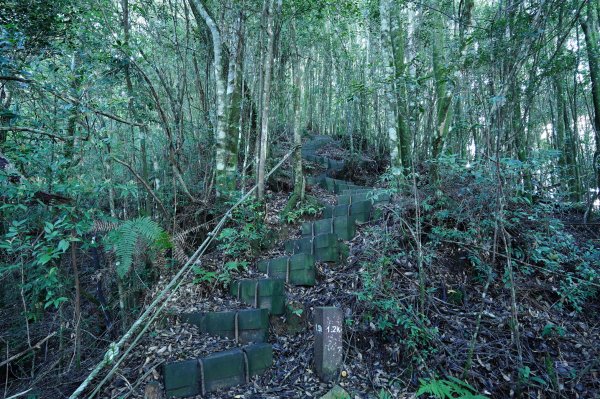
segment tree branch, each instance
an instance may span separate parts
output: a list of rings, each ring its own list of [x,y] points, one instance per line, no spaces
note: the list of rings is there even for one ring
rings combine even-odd
[[[42,346],[41,345],[51,338],[56,335],[56,332],[54,332],[49,335],[31,347],[28,348],[12,356],[4,361],[0,363],[0,367],[2,367],[11,362],[15,360],[33,350],[38,349]]]
[[[165,216],[168,216],[169,214],[162,201],[159,199],[150,186],[133,168],[133,167],[124,161],[112,156],[111,158],[118,163],[124,166],[129,169],[134,176],[141,182],[149,193],[155,200],[159,205]]]
[[[0,131],[17,131],[28,132],[45,136],[49,137],[56,140],[65,141],[72,138],[71,136],[67,137],[62,137],[52,133],[42,130],[28,127],[20,126],[0,126]]]
[[[78,106],[82,106],[88,109],[94,113],[108,118],[124,124],[141,127],[145,125],[140,123],[129,121],[111,113],[93,108],[88,104],[82,103],[81,101],[66,94],[62,94],[50,88],[45,87],[34,80],[22,78],[14,76],[0,76],[0,81],[16,81],[24,83],[30,83],[35,89],[47,92],[64,101]]]

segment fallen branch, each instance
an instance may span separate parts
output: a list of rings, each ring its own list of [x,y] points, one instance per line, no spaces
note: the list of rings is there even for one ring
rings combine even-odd
[[[28,353],[33,350],[38,349],[47,341],[51,338],[56,335],[56,331],[52,333],[31,347],[28,348],[12,356],[4,361],[0,363],[0,367],[2,367],[15,360]]]
[[[31,391],[33,390],[33,388],[29,388],[29,389],[6,398],[7,399],[14,399],[25,395]]]

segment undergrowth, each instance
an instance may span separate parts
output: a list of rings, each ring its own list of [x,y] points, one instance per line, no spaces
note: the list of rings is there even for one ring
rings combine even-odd
[[[254,199],[249,199],[232,211],[230,222],[219,234],[217,248],[224,255],[222,266],[217,270],[211,270],[199,265],[192,267],[195,274],[194,283],[208,283],[219,282],[226,286],[231,282],[233,274],[247,269],[249,264],[246,259],[255,255],[269,244],[270,238],[270,233],[265,223],[265,211],[263,203]],[[233,197],[225,206],[229,207],[238,201]]]
[[[429,181],[426,168],[416,168],[421,172],[400,179],[396,176],[386,175],[383,182],[399,201],[386,206],[384,222],[371,226],[363,231],[365,245],[360,256],[360,284],[355,294],[360,308],[356,321],[396,343],[412,377],[418,376],[422,382],[416,394],[444,398],[481,398],[477,391],[503,396],[512,390],[518,393],[539,389],[565,392],[565,386],[582,391],[581,377],[590,370],[584,361],[579,368],[564,366],[565,358],[572,355],[570,362],[594,356],[571,343],[578,340],[573,327],[565,324],[564,319],[583,320],[594,315],[600,284],[600,250],[596,236],[575,231],[566,216],[580,215],[582,207],[577,204],[564,204],[557,192],[544,191],[542,169],[510,160],[465,163],[453,158],[439,160],[438,170],[443,171],[438,181]],[[514,330],[521,333],[521,340],[527,343],[523,360],[519,360],[514,351]],[[481,320],[482,317],[496,317],[501,327],[491,331]],[[495,335],[497,349],[491,353],[482,335],[489,339],[490,334]],[[514,288],[518,320],[511,316],[511,292]],[[532,187],[523,186],[524,173],[532,174],[534,183]],[[488,357],[490,363],[501,362],[500,370],[480,359]],[[511,287],[510,269],[514,274],[515,287]],[[486,367],[479,374],[471,372],[478,367]],[[462,381],[470,376],[474,387]],[[561,372],[567,376],[562,381],[558,376]],[[475,374],[487,377],[473,380]]]
[[[294,208],[286,212],[282,212],[280,217],[284,222],[289,224],[293,224],[297,222],[307,216],[315,216],[323,210],[323,206],[316,197],[312,196],[306,195],[303,201],[299,201]]]

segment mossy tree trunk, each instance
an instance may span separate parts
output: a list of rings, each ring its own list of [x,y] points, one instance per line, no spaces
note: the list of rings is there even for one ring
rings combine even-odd
[[[294,190],[284,210],[284,214],[294,209],[297,203],[304,199],[304,179],[301,149],[302,140],[301,127],[301,107],[303,95],[303,86],[301,76],[301,59],[295,42],[294,44],[295,54],[293,69],[293,103],[294,107],[293,124],[293,142],[296,147],[293,160],[294,182]],[[292,29],[294,40],[296,40],[295,31],[295,23],[292,21]]]
[[[405,40],[404,29],[402,29],[400,9],[396,5],[391,16],[391,43],[393,51],[395,86],[397,110],[397,119],[398,145],[402,167],[406,170],[410,169],[412,159],[411,154],[411,150],[412,138],[408,122],[407,90],[405,76],[406,69],[405,54]]]
[[[208,27],[211,35],[213,47],[213,62],[214,76],[216,88],[216,143],[215,166],[217,195],[219,195],[227,191],[231,181],[235,178],[235,170],[231,170],[228,166],[227,160],[232,157],[231,151],[235,150],[235,146],[231,147],[229,145],[225,104],[226,100],[225,84],[223,76],[222,53],[222,43],[221,34],[215,22],[204,5],[200,0],[189,0],[189,4],[198,24],[204,22]]]
[[[265,178],[267,155],[267,151],[269,127],[271,79],[274,48],[274,36],[273,32],[274,16],[274,0],[264,0],[268,3],[266,9],[266,24],[267,44],[265,52],[263,77],[262,106],[261,129],[257,175],[258,193],[258,199],[263,201],[265,194]],[[278,8],[281,1],[282,0],[278,0]]]
[[[397,124],[398,120],[397,115],[397,103],[393,53],[390,24],[391,17],[390,12],[390,0],[380,0],[380,22],[381,44],[381,50],[383,66],[382,71],[383,75],[384,93],[385,97],[383,102],[384,118],[384,123],[387,134],[390,158],[390,165],[394,174],[400,174],[402,163],[399,149],[399,145]]]
[[[595,142],[595,149],[593,157],[593,168],[595,175],[595,194],[589,202],[588,210],[585,219],[589,216],[590,210],[593,205],[594,201],[600,194],[600,55],[598,47],[598,20],[594,16],[591,3],[586,4],[586,17],[581,17],[580,22],[585,38],[591,84],[592,88],[593,123]]]

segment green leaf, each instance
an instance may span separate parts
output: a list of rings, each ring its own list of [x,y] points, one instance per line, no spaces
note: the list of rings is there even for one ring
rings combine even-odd
[[[64,239],[61,239],[58,245],[58,250],[63,252],[64,253],[68,249],[70,245],[69,241],[68,241]]]
[[[44,253],[38,258],[38,262],[40,265],[44,265],[51,261],[53,257],[52,256],[52,255],[48,253]]]

